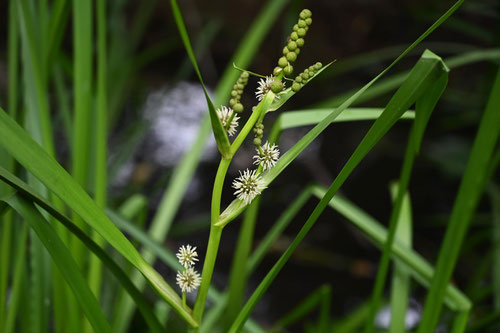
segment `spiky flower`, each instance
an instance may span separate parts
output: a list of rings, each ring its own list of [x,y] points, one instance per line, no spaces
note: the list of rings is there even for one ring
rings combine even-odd
[[[191,267],[185,269],[182,273],[178,271],[177,273],[176,280],[177,283],[183,292],[190,292],[196,290],[199,286],[201,282],[201,279],[199,274]]]
[[[250,203],[256,196],[261,194],[261,191],[266,188],[265,184],[260,175],[256,173],[256,170],[251,171],[247,168],[242,174],[240,170],[240,177],[236,178],[233,182],[232,187],[236,189],[234,193],[238,199],[242,200],[245,205]]]
[[[189,245],[186,246],[182,245],[179,249],[178,253],[176,255],[178,259],[182,266],[186,268],[193,266],[198,259],[197,260],[198,255],[196,251],[196,247],[192,247]]]
[[[216,110],[216,112],[221,122],[223,127],[228,129],[227,130],[227,132],[229,136],[231,136],[235,134],[238,126],[238,122],[239,118],[235,113],[233,118],[233,116],[234,110],[225,106],[221,106],[220,108]],[[232,118],[231,122],[228,128],[227,127],[227,123],[229,122],[231,118]]]
[[[273,82],[275,82],[275,78],[272,74],[271,76],[267,76],[265,79],[261,79],[258,84],[259,84],[255,94],[258,101],[261,101],[264,97],[269,91],[273,90]],[[279,87],[282,87],[282,90],[284,90],[284,84],[283,84]],[[275,99],[279,99],[279,95],[276,95]],[[281,91],[275,91],[273,91],[277,94]],[[277,85],[275,83],[275,90]],[[280,83],[282,82],[278,80]]]
[[[267,141],[261,148],[262,149],[257,149],[258,154],[253,157],[255,159],[254,164],[262,166],[264,171],[271,169],[276,163],[279,157],[280,152],[276,144],[271,144]]]

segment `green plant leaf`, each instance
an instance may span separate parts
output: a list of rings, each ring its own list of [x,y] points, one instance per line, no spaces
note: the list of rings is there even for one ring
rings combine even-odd
[[[38,211],[32,203],[17,195],[13,195],[3,200],[19,213],[35,232],[49,252],[53,260],[56,264],[66,281],[70,286],[93,328],[97,332],[111,332],[111,329],[95,297],[88,286],[86,281],[68,250],[55,231],[51,226]]]
[[[159,332],[163,330],[156,318],[152,315],[153,311],[148,302],[141,293],[130,280],[128,276],[112,258],[94,241],[83,232],[77,225],[64,215],[57,210],[52,204],[38,194],[24,182],[6,170],[0,167],[0,179],[14,188],[25,197],[34,202],[44,209],[62,224],[73,234],[85,244],[85,246],[97,256],[101,260],[117,279],[133,299],[136,303],[140,311],[143,315],[151,330],[155,332]]]
[[[109,219],[102,210],[61,166],[51,157],[14,121],[0,108],[0,144],[21,164],[62,200],[90,226],[97,232],[142,273],[161,297],[171,305],[174,309],[189,325],[194,326],[198,325],[191,315],[182,305],[182,301],[178,295],[163,279],[140,255],[130,242],[116,227]]]
[[[182,16],[176,0],[171,0],[171,5],[175,21],[188,55],[192,63],[203,89],[206,99],[209,111],[213,132],[219,150],[222,156],[225,157],[229,156],[230,152],[230,143],[226,131],[224,129],[206,89],[196,60]]]
[[[425,304],[422,320],[418,332],[423,333],[433,331],[438,321],[444,295],[443,289],[449,281],[456,263],[461,246],[478,203],[489,175],[489,166],[500,132],[500,84],[500,70],[498,70],[485,111],[482,117],[469,159],[453,208],[436,266],[436,275],[432,282]]]
[[[391,288],[391,317],[389,333],[397,333],[404,332],[406,328],[406,317],[409,299],[410,289],[410,273],[408,268],[402,263],[395,259]],[[396,231],[395,239],[403,245],[412,249],[412,218],[410,198],[408,193],[406,193],[400,210],[398,225]],[[391,197],[395,202],[399,184],[395,183],[390,186]]]

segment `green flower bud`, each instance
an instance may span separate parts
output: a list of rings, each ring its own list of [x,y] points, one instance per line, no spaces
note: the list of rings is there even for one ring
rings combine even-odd
[[[237,100],[235,99],[230,99],[229,103],[232,108],[237,102]]]
[[[273,75],[276,76],[278,76],[282,70],[282,68],[280,67],[275,67],[273,71]]]
[[[255,146],[260,146],[261,144],[261,139],[259,138],[254,138],[253,143]]]
[[[305,41],[304,40],[303,38],[300,38],[296,40],[296,42],[298,46],[298,47],[302,47],[303,46]]]
[[[312,23],[312,18],[308,17],[310,18],[306,18],[305,21],[308,26],[310,26]]]
[[[256,130],[256,135],[258,136],[262,136],[263,134],[263,130],[259,128],[259,129]]]
[[[297,45],[295,41],[290,41],[287,46],[287,49],[291,51],[294,51],[297,47]]]
[[[271,83],[271,90],[276,94],[282,91],[284,87],[282,81],[277,79]]]
[[[238,89],[237,92],[240,97],[243,93],[243,89]]]
[[[238,113],[242,113],[244,109],[243,105],[240,103],[236,103],[233,107],[234,112]]]
[[[298,76],[295,78],[295,82],[300,83],[302,83],[302,77],[300,76]]]
[[[298,36],[300,37],[304,37],[306,34],[306,30],[303,28],[299,28],[297,32]]]
[[[302,76],[303,80],[307,81],[308,79],[309,81],[310,76],[308,72],[304,72],[303,74],[302,72]]]
[[[315,67],[311,65],[312,66],[309,66],[308,70],[313,73],[316,71]]]
[[[289,53],[288,53],[286,57],[288,61],[293,62],[297,59],[297,57],[296,53],[292,52],[291,52]]]
[[[246,71],[242,72],[242,73],[240,77],[244,79],[248,79],[249,77],[249,73]]]
[[[305,20],[301,19],[299,19],[298,24],[297,24],[299,28],[305,28],[307,25]]]
[[[312,16],[312,12],[308,9],[303,9],[299,15],[300,18],[304,19],[311,18]]]
[[[293,27],[293,31],[297,31],[299,28],[299,27],[296,23]]]
[[[255,125],[257,126],[257,127],[263,130],[264,128],[264,124],[263,123],[259,123]]]
[[[237,85],[237,90],[243,90],[245,86],[243,84],[239,83]]]
[[[286,45],[283,49],[283,53],[282,51],[283,55],[287,56],[286,55],[290,52],[290,50]]]
[[[236,97],[238,94],[236,90],[232,90],[231,92],[231,96],[234,97]]]
[[[314,66],[316,70],[318,70],[322,68],[322,63],[321,62],[317,62]]]
[[[301,89],[301,85],[299,83],[295,82],[294,82],[292,86],[292,90],[295,92],[297,92]]]
[[[294,50],[295,54],[298,55],[300,54],[300,48],[296,48],[298,49]]]
[[[291,40],[296,41],[298,38],[299,40],[299,37],[297,33],[298,32],[292,32],[290,36]]]
[[[283,69],[284,70],[284,74],[287,76],[290,76],[293,72],[293,66],[291,66],[290,64]]]
[[[288,61],[287,61],[286,57],[281,57],[278,62],[278,65],[282,68],[286,67],[288,65]]]

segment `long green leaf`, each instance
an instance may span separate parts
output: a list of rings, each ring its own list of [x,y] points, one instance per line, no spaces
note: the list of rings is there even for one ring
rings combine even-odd
[[[469,226],[470,221],[475,211],[487,178],[489,164],[500,133],[500,98],[500,69],[496,76],[487,105],[480,124],[469,159],[453,208],[441,250],[439,254],[436,269],[436,276],[433,280],[425,305],[422,320],[418,332],[423,333],[433,331],[438,321],[444,295],[444,287],[449,281],[456,263],[461,246]]]
[[[219,151],[223,157],[229,156],[230,152],[230,143],[226,132],[217,114],[214,106],[205,87],[191,44],[181,13],[176,0],[171,0],[171,5],[175,21],[180,34],[187,52],[190,59],[201,84],[205,95],[209,111],[213,132]]]
[[[67,282],[72,289],[78,301],[92,326],[96,332],[111,332],[111,329],[96,299],[88,286],[86,281],[68,250],[55,231],[37,210],[34,205],[18,195],[12,195],[4,200],[24,218],[25,222],[30,224],[31,227],[36,233],[45,246]]]
[[[4,169],[0,167],[0,179],[13,187],[26,198],[34,202],[44,209],[61,223],[73,234],[85,244],[106,266],[113,274],[134,300],[149,326],[152,331],[159,332],[163,330],[155,317],[152,315],[153,311],[146,299],[142,295],[140,291],[133,285],[128,276],[98,244],[89,237],[73,222],[60,212],[50,203],[39,195],[31,188],[27,184]]]
[[[410,276],[409,269],[403,264],[395,260],[391,288],[391,319],[389,333],[397,333],[404,332],[406,328],[406,317],[408,305],[410,289]],[[395,239],[408,248],[412,248],[412,226],[411,205],[408,193],[405,194],[401,208],[398,224],[396,231]],[[390,189],[393,202],[397,196],[398,186],[397,184],[393,184]]]
[[[190,313],[183,308],[181,299],[177,294],[150,265],[146,262],[123,234],[115,227],[102,210],[59,164],[52,158],[11,119],[4,111],[0,109],[0,144],[20,163],[60,198],[89,225],[96,231],[142,273],[151,284],[160,296],[166,300],[186,322],[193,326],[197,326]]]

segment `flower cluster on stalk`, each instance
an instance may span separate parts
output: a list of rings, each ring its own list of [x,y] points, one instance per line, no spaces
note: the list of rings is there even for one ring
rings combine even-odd
[[[179,248],[179,250],[176,255],[180,263],[184,268],[182,272],[178,271],[176,277],[176,281],[183,293],[189,293],[197,289],[201,282],[201,278],[199,274],[194,269],[194,265],[197,260],[198,262],[198,255],[196,251],[196,247],[191,247],[190,245],[184,246],[184,245]]]

